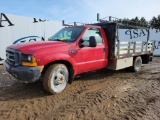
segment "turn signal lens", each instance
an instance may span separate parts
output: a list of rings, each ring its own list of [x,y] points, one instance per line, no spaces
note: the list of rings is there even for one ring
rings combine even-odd
[[[22,65],[25,66],[37,66],[36,59],[35,60],[34,56],[31,57],[31,62],[22,62]]]

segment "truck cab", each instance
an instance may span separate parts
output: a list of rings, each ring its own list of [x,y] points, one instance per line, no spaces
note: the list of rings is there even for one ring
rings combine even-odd
[[[67,52],[69,52],[64,54],[68,54],[70,58],[71,59],[75,62],[75,66],[77,66],[77,69],[75,74],[84,72],[97,69],[103,68],[107,65],[108,61],[107,57],[108,55],[108,49],[107,50],[105,49],[109,47],[108,46],[104,31],[103,30],[100,26],[76,26],[72,27],[67,27],[63,29],[53,36],[48,39],[51,41],[58,41],[65,42],[70,45],[67,51]]]

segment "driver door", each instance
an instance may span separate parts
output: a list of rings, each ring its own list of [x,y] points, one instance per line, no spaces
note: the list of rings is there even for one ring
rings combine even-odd
[[[82,38],[83,41],[88,41],[90,36],[95,36],[96,42],[97,42],[97,46],[95,47],[83,47],[79,49],[78,54],[78,63],[79,73],[85,72],[87,71],[94,70],[98,69],[103,68],[105,67],[107,63],[105,50],[105,46],[104,46],[101,34],[100,29],[96,28],[89,28],[84,34]]]

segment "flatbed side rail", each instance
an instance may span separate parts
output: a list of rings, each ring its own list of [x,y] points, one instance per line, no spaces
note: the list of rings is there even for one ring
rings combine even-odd
[[[124,41],[118,41],[116,42],[115,51],[115,56],[117,56],[117,58],[122,58],[135,56],[147,54],[153,53],[154,49],[154,44],[153,42],[139,41],[126,41],[128,42]]]

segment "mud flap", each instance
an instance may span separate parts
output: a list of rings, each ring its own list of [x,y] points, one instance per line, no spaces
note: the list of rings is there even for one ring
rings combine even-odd
[[[142,64],[149,64],[147,63],[152,62],[152,60],[153,54],[148,54],[150,55],[144,55],[140,56],[142,57]]]

